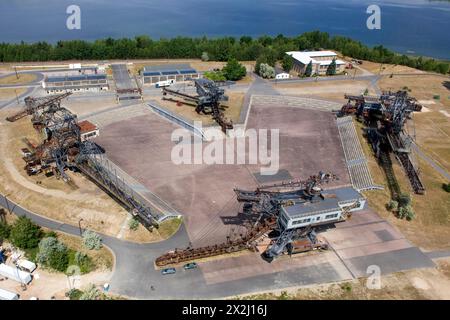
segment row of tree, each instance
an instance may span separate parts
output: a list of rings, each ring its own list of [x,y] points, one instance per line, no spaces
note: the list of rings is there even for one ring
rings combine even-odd
[[[26,252],[27,258],[51,269],[62,272],[68,272],[68,266],[77,266],[82,273],[90,272],[95,266],[91,258],[85,253],[68,248],[63,242],[59,241],[56,233],[52,231],[45,232],[27,217],[21,216],[13,224],[9,224],[4,221],[0,221],[0,243],[5,240],[9,241],[10,243]],[[83,234],[83,246],[88,250],[99,250],[102,246],[101,237],[93,231],[87,230]]]
[[[266,63],[273,66],[275,62],[283,59],[286,51],[327,49],[336,50],[349,57],[383,63],[398,64],[428,71],[433,71],[445,74],[449,72],[449,62],[420,57],[413,57],[397,54],[380,45],[370,48],[360,42],[341,36],[331,36],[327,33],[313,30],[294,37],[287,37],[281,34],[275,37],[263,36],[255,39],[248,36],[243,36],[239,38],[230,37],[212,38],[203,37],[199,38],[179,37],[168,39],[153,40],[147,36],[138,36],[133,39],[124,38],[120,39],[107,38],[91,42],[79,40],[67,41],[60,41],[53,45],[46,42],[11,44],[13,43],[0,43],[0,62],[67,60],[75,59],[80,60],[126,59],[153,58],[201,58],[218,61],[227,61],[233,58],[242,61],[250,61],[261,59],[262,63]]]

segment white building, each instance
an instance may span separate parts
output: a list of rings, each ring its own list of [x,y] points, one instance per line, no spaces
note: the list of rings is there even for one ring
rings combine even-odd
[[[300,74],[304,74],[309,63],[312,62],[312,74],[325,75],[328,67],[332,62],[334,58],[336,62],[336,73],[344,72],[346,63],[347,62],[337,59],[337,54],[332,51],[307,51],[303,52],[297,51],[285,52],[293,58],[294,62],[293,70]]]
[[[86,67],[81,69],[74,69],[63,74],[59,73],[53,73],[45,77],[42,83],[42,87],[47,93],[51,94],[69,91],[73,92],[88,91],[96,92],[109,90],[109,86],[106,73],[98,73],[98,68],[90,68]],[[78,66],[77,64],[72,66]]]
[[[80,129],[80,135],[81,141],[85,141],[99,136],[99,131],[98,127],[94,124],[86,120],[82,121],[77,124]]]
[[[290,77],[291,76],[287,73],[280,73],[276,75],[275,78],[275,79],[279,80],[284,79],[289,79]]]
[[[358,191],[351,187],[345,187],[337,189],[322,191],[322,195],[316,200],[311,202],[302,202],[287,206],[282,206],[280,214],[280,221],[285,229],[294,229],[308,226],[309,225],[316,225],[327,224],[341,221],[343,211],[346,207],[355,206],[349,212],[363,210],[366,200]]]

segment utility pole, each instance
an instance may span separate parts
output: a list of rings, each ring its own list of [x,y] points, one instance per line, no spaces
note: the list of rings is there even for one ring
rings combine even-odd
[[[17,89],[14,89],[16,97],[17,102],[18,106],[20,103],[17,92]]]

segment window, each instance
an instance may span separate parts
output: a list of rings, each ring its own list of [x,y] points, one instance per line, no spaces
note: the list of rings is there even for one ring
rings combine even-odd
[[[305,219],[295,220],[292,224],[294,225],[306,223],[311,221],[311,218],[309,218]]]
[[[325,216],[325,219],[330,219],[335,218],[340,214],[332,214]]]

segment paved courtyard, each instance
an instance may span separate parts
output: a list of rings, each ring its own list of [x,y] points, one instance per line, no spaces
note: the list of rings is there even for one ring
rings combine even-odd
[[[228,235],[238,234],[243,231],[239,225],[225,225],[222,218],[236,216],[240,209],[233,191],[235,187],[254,189],[258,183],[256,176],[260,171],[261,164],[231,164],[227,165],[187,164],[176,165],[171,160],[171,153],[177,142],[170,141],[172,132],[179,127],[149,110],[137,116],[108,124],[101,128],[100,137],[95,141],[106,149],[109,158],[126,172],[185,216],[188,235],[194,245],[212,244],[224,241]],[[329,111],[300,108],[276,103],[270,104],[261,102],[252,104],[248,118],[247,129],[278,129],[280,138],[279,168],[294,178],[305,178],[321,170],[334,172],[341,179],[333,185],[346,185],[350,183],[344,160],[344,156],[333,114]],[[203,143],[203,150],[208,147],[208,143]]]

